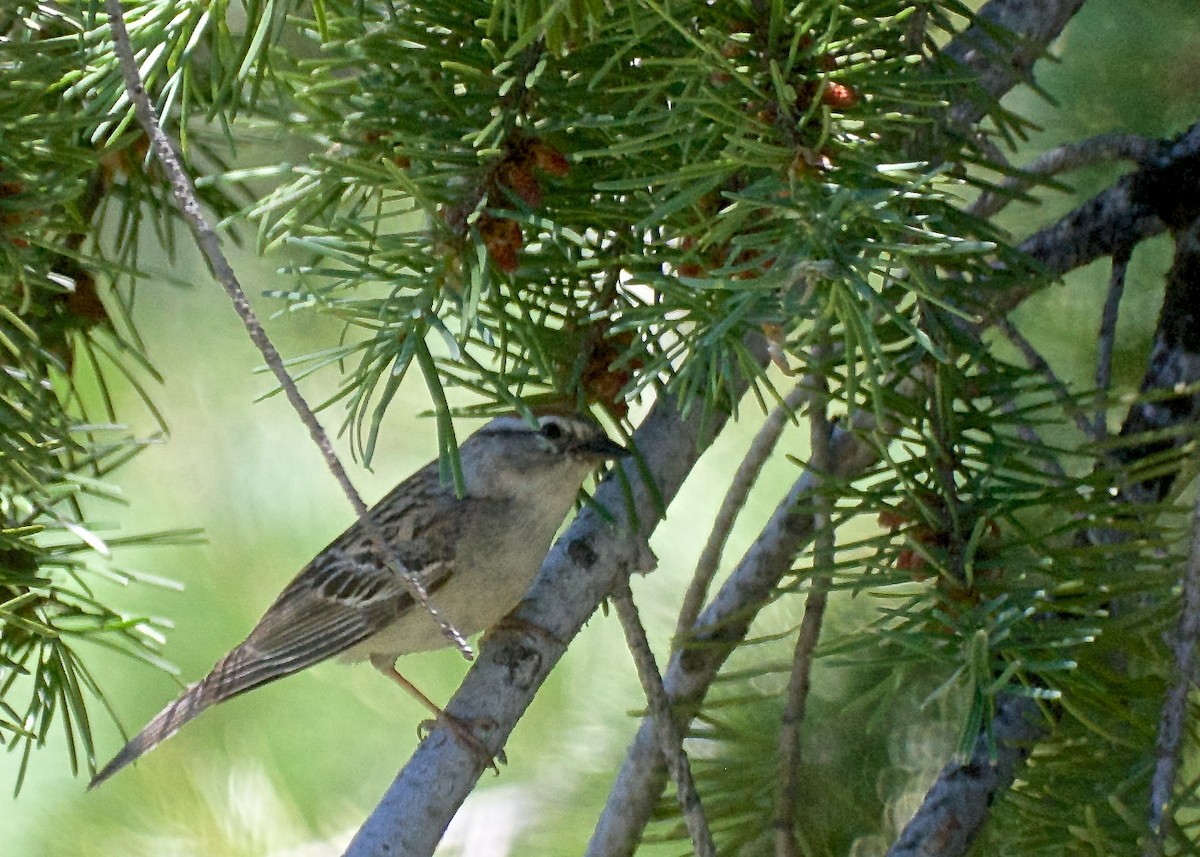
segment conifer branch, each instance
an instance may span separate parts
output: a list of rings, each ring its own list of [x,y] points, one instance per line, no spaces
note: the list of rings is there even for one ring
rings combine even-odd
[[[1139,135],[1127,134],[1104,134],[1075,143],[1063,145],[1041,155],[1022,167],[1019,174],[1005,179],[998,190],[984,192],[965,210],[976,216],[986,218],[995,216],[1022,193],[1028,190],[1043,178],[1120,159],[1129,160],[1140,165],[1158,153],[1159,142]]]
[[[787,562],[812,534],[802,519],[793,519],[795,506],[812,488],[808,473],[797,482],[696,625],[698,638],[713,641],[699,629],[720,629],[721,649],[706,645],[702,655],[690,650],[673,656],[664,681],[674,711],[691,710],[700,702],[720,665],[736,645],[755,611],[786,569]],[[1034,260],[1059,277],[1076,265],[1088,264],[1106,246],[1118,246],[1115,237],[1132,233],[1147,237],[1161,231],[1164,225],[1130,190],[1134,180],[1127,176],[1021,244]],[[651,731],[645,722],[631,744],[589,846],[586,857],[621,857],[631,855],[666,780]],[[969,816],[983,822],[994,795],[1011,785],[1011,779],[994,781],[981,790],[973,778],[960,776],[956,772],[991,762],[984,756],[966,766],[950,764],[906,830],[937,830],[938,824],[928,822],[929,814],[949,806],[970,807]],[[1013,735],[1012,753],[1027,753],[1026,743],[1045,733],[1028,725],[1035,709],[1029,701],[1018,697],[998,706],[998,717],[990,726],[993,735]],[[833,445],[839,478],[854,479],[877,460],[875,450],[848,434],[835,429]],[[1199,124],[1164,148],[1169,154],[1158,161],[1158,170],[1188,169],[1191,158],[1200,159],[1200,128]],[[1016,289],[999,297],[1005,314],[1035,290]],[[688,658],[686,671],[679,666],[680,658]],[[1056,236],[1065,243],[1057,246],[1050,238]],[[972,841],[978,830],[968,831]]]
[[[954,761],[947,764],[924,798],[920,808],[888,850],[887,857],[963,857],[990,816],[991,808],[997,797],[1011,786],[1020,765],[1047,731],[1035,701],[1023,697],[1003,695],[996,698],[996,714],[986,730],[979,735],[971,758],[965,763]]]
[[[1200,495],[1194,503],[1190,547],[1183,579],[1179,623],[1172,645],[1175,662],[1175,676],[1161,710],[1156,745],[1157,759],[1150,790],[1149,821],[1151,840],[1142,853],[1148,857],[1163,854],[1170,817],[1168,813],[1172,800],[1187,721],[1188,699],[1195,686],[1195,653],[1200,641]]]
[[[997,700],[998,715],[980,735],[973,756],[964,764],[949,762],[889,852],[889,857],[954,857],[964,854],[981,830],[996,795],[1013,784],[1017,763],[1045,733],[1045,727],[1035,723],[1036,706],[1028,699],[1009,697]],[[1177,237],[1175,262],[1170,272],[1154,344],[1141,391],[1186,391],[1168,400],[1135,402],[1120,429],[1122,436],[1135,437],[1148,431],[1163,432],[1200,424],[1200,395],[1194,388],[1200,381],[1200,344],[1196,315],[1200,302],[1200,218]],[[1156,835],[1162,832],[1162,811],[1175,775],[1168,758],[1179,747],[1170,733],[1178,712],[1172,711],[1174,690],[1163,711],[1159,766],[1155,778],[1151,817]],[[1179,470],[1170,468],[1165,474],[1122,488],[1119,497],[1123,503],[1140,504],[1161,500],[1173,485]],[[1184,442],[1187,435],[1177,433],[1172,437],[1118,448],[1113,456],[1128,466]],[[1086,533],[1089,540],[1102,543],[1125,538],[1125,533],[1111,533],[1094,528]],[[1180,634],[1191,633],[1190,603],[1184,605]],[[986,738],[994,735],[996,751],[994,760]],[[1074,211],[1063,220],[1074,219]],[[1177,668],[1185,666],[1177,657]]]
[[[976,13],[976,22],[949,43],[945,55],[963,65],[981,89],[997,100],[1013,88],[1032,79],[1032,68],[1045,54],[1046,47],[1056,39],[1086,0],[990,0]],[[963,127],[972,127],[984,116],[989,106],[979,101],[963,99],[954,104],[949,113],[951,122]]]
[[[1200,200],[1191,191],[1200,172],[1200,122],[1196,122],[1174,139],[1158,143],[1158,153],[1139,169],[1126,175],[1064,216],[1020,242],[1018,248],[1038,265],[1045,276],[1010,289],[989,304],[992,317],[1004,316],[1040,288],[1069,272],[1106,256],[1111,256],[1165,231],[1168,219],[1186,223],[1200,211]]]
[[[821,478],[812,470],[805,470],[778,506],[746,554],[701,615],[688,636],[697,644],[674,653],[665,672],[664,684],[681,729],[703,699],[722,664],[739,645],[758,610],[768,602],[783,576],[791,569],[792,558],[813,536],[812,498],[822,478],[838,480],[856,478],[878,460],[878,449],[858,435],[871,433],[874,424],[867,415],[859,415],[852,429],[833,428],[830,443],[831,466]],[[630,746],[587,849],[586,857],[626,857],[633,853],[666,780],[652,726],[644,721]]]
[[[334,450],[327,434],[288,372],[279,353],[263,328],[220,244],[217,234],[204,215],[194,184],[183,165],[174,145],[163,129],[143,84],[125,23],[120,0],[105,0],[115,51],[120,63],[128,96],[155,155],[167,175],[177,204],[210,270],[226,292],[249,337],[278,381],[288,401],[308,431],[331,473],[352,506],[372,547],[382,562],[403,580],[416,601],[438,625],[444,635],[469,660],[474,654],[465,638],[432,604],[424,586],[418,578],[400,564],[386,547],[383,537]]]

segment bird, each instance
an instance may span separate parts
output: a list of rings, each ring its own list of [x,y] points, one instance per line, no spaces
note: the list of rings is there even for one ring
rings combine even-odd
[[[630,454],[588,416],[549,413],[527,420],[514,414],[493,418],[459,445],[463,494],[442,479],[436,459],[408,477],[367,512],[392,559],[385,563],[362,520],[357,521],[314,557],[288,584],[243,641],[219,660],[210,672],[163,709],[90,780],[90,790],[161,743],[209,707],[334,656],[353,662],[365,660],[407,688],[440,717],[440,709],[398,673],[394,664],[401,655],[439,648],[450,643],[437,622],[418,603],[395,570],[397,564],[422,583],[440,614],[465,636],[491,627],[519,602],[540,566],[560,525],[573,507],[586,476],[603,463]]]

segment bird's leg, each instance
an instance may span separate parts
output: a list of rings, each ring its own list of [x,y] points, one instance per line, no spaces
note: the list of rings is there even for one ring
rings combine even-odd
[[[506,763],[503,751],[493,755],[465,722],[448,714],[401,674],[395,667],[394,660],[382,655],[372,655],[370,659],[373,666],[384,675],[396,682],[417,700],[439,720],[449,726],[460,739],[488,762],[489,766],[496,771],[496,761]]]

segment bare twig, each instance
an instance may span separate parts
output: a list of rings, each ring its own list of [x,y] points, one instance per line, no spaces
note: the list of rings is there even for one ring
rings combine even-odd
[[[796,410],[808,395],[808,391],[798,386],[787,394],[782,404],[774,409],[756,434],[731,481],[699,559],[691,581],[682,602],[675,634],[675,649],[687,643],[687,636],[702,608],[713,578],[717,571],[723,550],[737,517],[741,510],[763,467],[773,451],[787,423],[794,419]]]
[[[683,725],[683,712],[690,711],[702,700],[722,664],[741,642],[759,609],[770,601],[780,579],[791,569],[792,557],[813,537],[812,495],[820,478],[807,469],[788,492],[743,558],[697,620],[690,634],[696,644],[673,654],[663,681],[677,722]],[[586,851],[587,857],[627,857],[633,853],[667,778],[651,723],[644,721],[630,747]],[[834,428],[830,442],[832,467],[823,475],[827,478],[848,479],[861,475],[878,460],[878,448],[845,428]],[[868,414],[855,415],[856,430],[870,433],[874,425]]]
[[[1095,419],[1094,438],[1102,441],[1107,435],[1107,401],[1111,384],[1112,358],[1121,299],[1124,291],[1126,275],[1133,248],[1126,247],[1113,255],[1109,286],[1102,312],[1097,354]]]
[[[628,647],[633,656],[649,708],[649,712],[668,771],[675,785],[679,805],[696,857],[715,857],[716,849],[692,775],[687,756],[683,749],[681,732],[672,716],[660,674],[637,611],[627,579],[622,579],[614,590],[611,598],[624,631]]]
[[[828,384],[821,366],[824,348],[816,346],[811,363],[818,368],[809,375],[810,396],[809,407],[811,456],[810,467],[816,476],[812,500],[814,540],[813,563],[814,571],[794,652],[785,705],[781,720],[779,739],[779,782],[775,811],[776,857],[798,857],[801,853],[793,825],[798,793],[801,756],[800,732],[804,722],[811,683],[812,666],[826,608],[830,576],[822,570],[832,568],[834,563],[835,541],[830,494],[824,488],[825,474],[831,471],[833,463],[830,442],[831,427],[827,414]]]
[[[1003,181],[999,190],[984,193],[967,208],[968,213],[985,218],[992,217],[1008,205],[1016,195],[1024,192],[1041,178],[1106,162],[1121,159],[1144,163],[1158,153],[1159,142],[1138,135],[1113,133],[1101,135],[1076,143],[1063,145],[1040,155],[1023,168],[1020,175],[1010,177]]]
[[[1194,686],[1193,674],[1196,648],[1200,641],[1200,495],[1194,503],[1190,549],[1182,589],[1180,622],[1173,644],[1176,672],[1175,680],[1169,690],[1161,712],[1156,746],[1157,760],[1151,786],[1149,823],[1154,843],[1143,852],[1148,857],[1163,853],[1168,818],[1163,817],[1170,804],[1177,774],[1181,747],[1185,728],[1188,698]]]
[[[1064,412],[1070,414],[1077,427],[1086,437],[1094,438],[1094,427],[1087,417],[1082,407],[1075,401],[1066,385],[1056,374],[1045,359],[1032,343],[1006,318],[995,319],[995,325],[1020,352],[1030,366],[1045,377]]]
[[[119,0],[105,0],[116,53],[120,62],[128,94],[139,122],[149,139],[156,157],[170,181],[177,204],[214,276],[226,291],[250,338],[277,379],[288,401],[299,416],[360,520],[371,545],[385,565],[403,579],[414,597],[437,623],[446,637],[469,659],[474,655],[465,639],[433,606],[422,583],[394,558],[334,450],[328,436],[285,368],[278,352],[264,330],[227,258],[221,249],[218,236],[204,216],[196,191],[171,141],[163,130],[140,77]]]
[[[988,307],[992,318],[1005,315],[1036,291],[1066,273],[1166,231],[1168,219],[1177,225],[1200,214],[1200,197],[1193,192],[1197,167],[1200,162],[1200,121],[1172,140],[1159,143],[1158,154],[1140,169],[1123,177],[1055,222],[1023,240],[1018,247],[1040,267],[1045,276],[1014,286],[1001,295],[992,295]]]

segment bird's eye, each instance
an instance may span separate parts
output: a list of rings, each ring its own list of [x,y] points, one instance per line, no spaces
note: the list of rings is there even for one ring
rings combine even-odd
[[[564,432],[562,426],[556,421],[549,421],[544,424],[540,430],[541,435],[547,439],[553,441],[562,438]]]

